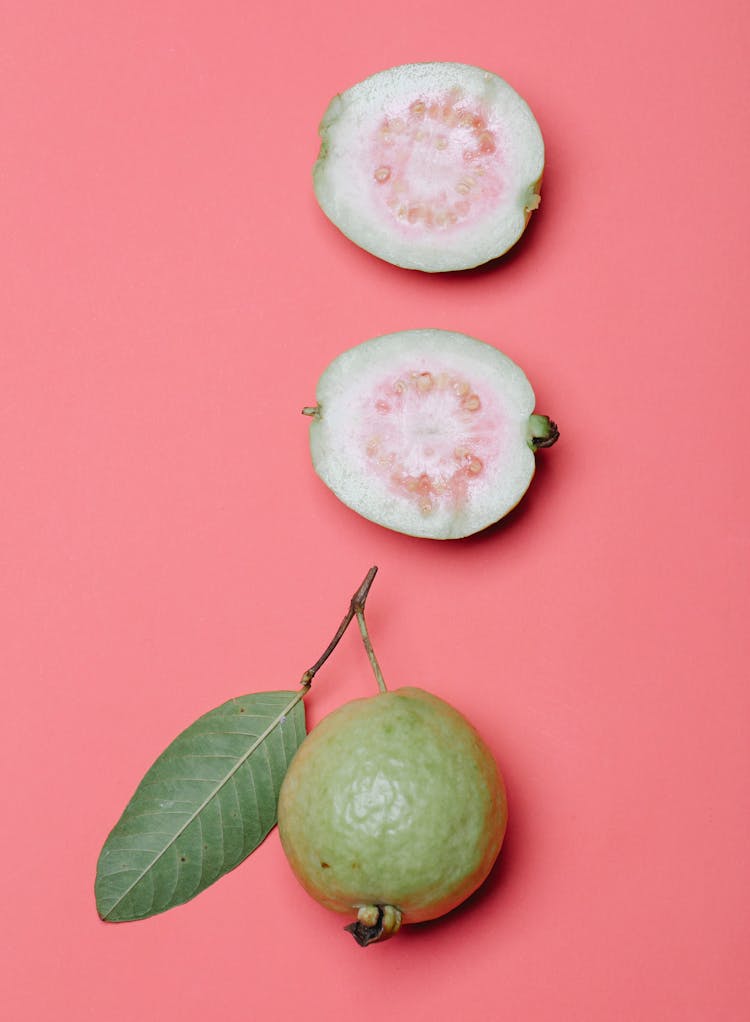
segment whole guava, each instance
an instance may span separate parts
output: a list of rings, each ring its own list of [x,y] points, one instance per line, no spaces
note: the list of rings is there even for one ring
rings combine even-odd
[[[282,845],[294,872],[309,895],[331,910],[357,916],[357,921],[348,928],[362,945],[391,936],[402,923],[416,923],[440,917],[461,903],[484,882],[501,848],[507,824],[507,802],[503,780],[491,752],[470,723],[448,703],[419,688],[404,688],[349,702],[326,717],[301,744],[283,781],[277,818]]]

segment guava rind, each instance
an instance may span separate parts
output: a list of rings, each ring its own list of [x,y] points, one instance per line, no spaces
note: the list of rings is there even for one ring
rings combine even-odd
[[[490,751],[470,722],[446,702],[418,688],[404,688],[345,704],[323,720],[300,745],[283,782],[278,807],[279,833],[284,851],[298,880],[315,900],[335,912],[350,914],[365,905],[393,906],[402,913],[404,923],[415,923],[439,917],[465,900],[485,880],[500,851],[507,823],[507,799],[501,774]]]
[[[531,214],[538,206],[544,166],[544,142],[538,125],[528,105],[508,83],[491,72],[465,64],[446,62],[401,65],[373,75],[336,96],[329,105],[320,124],[321,148],[313,170],[314,192],[324,213],[356,245],[397,266],[431,272],[460,270],[478,266],[505,253],[522,236]],[[452,150],[462,148],[460,136],[452,146],[450,133],[436,138],[446,146],[443,153],[433,153],[428,142],[418,144],[427,149],[420,161],[410,160],[400,185],[408,181],[416,188],[413,207],[386,208],[376,175],[380,161],[374,155],[376,139],[383,139],[383,119],[403,123],[413,102],[424,102],[430,109],[448,101],[460,115],[475,111],[481,125],[491,134],[493,151],[472,162],[471,148],[463,148],[463,158]],[[426,182],[448,173],[443,190],[431,190],[439,205],[428,225],[426,216],[410,220],[412,211],[420,208],[420,198]],[[463,171],[477,166],[484,178],[475,177],[471,195],[456,192]],[[466,200],[482,199],[470,216],[462,212],[453,225],[448,221]],[[462,133],[455,113],[448,112],[446,132]],[[467,144],[476,141],[465,129]],[[489,187],[492,178],[499,187]],[[421,130],[414,124],[412,134]]]
[[[372,521],[398,532],[433,539],[457,539],[476,533],[502,518],[521,500],[535,473],[535,453],[529,442],[529,424],[535,405],[534,393],[522,369],[493,346],[459,333],[432,328],[388,334],[362,343],[335,358],[320,377],[316,393],[317,403],[311,423],[310,443],[313,466],[322,480],[346,505]],[[431,373],[437,381],[442,373],[455,386],[467,385],[483,407],[475,414],[465,414],[457,402],[443,411],[428,413],[424,422],[395,414],[391,425],[383,425],[391,431],[394,449],[400,444],[409,449],[402,480],[397,479],[401,455],[397,452],[395,466],[380,463],[394,454],[385,447],[382,455],[370,456],[368,443],[377,439],[380,423],[372,421],[379,386],[410,379],[421,373]],[[444,444],[455,438],[457,448],[475,452],[482,467],[475,476],[429,456],[420,461],[421,448],[429,449],[430,430]],[[411,496],[407,488],[426,475],[432,480],[427,500],[420,503],[419,492]]]

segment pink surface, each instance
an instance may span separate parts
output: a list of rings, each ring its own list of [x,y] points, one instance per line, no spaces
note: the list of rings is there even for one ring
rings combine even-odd
[[[4,3],[0,36],[0,236],[2,240],[0,384],[3,737],[3,1015],[9,1019],[201,1020],[357,1018],[744,1021],[750,1012],[747,621],[748,485],[742,452],[748,361],[747,6],[741,3],[555,4],[378,3],[352,13],[351,3],[41,3]],[[97,852],[144,770],[177,732],[210,707],[253,689],[291,687],[322,648],[369,564],[379,564],[368,619],[389,684],[425,684],[477,722],[505,770],[511,818],[503,858],[482,893],[449,918],[362,952],[295,883],[274,833],[250,860],[188,905],[141,923],[110,926],[97,920],[92,889]],[[563,436],[545,453],[525,503],[501,528],[469,541],[441,545],[388,533],[343,508],[311,472],[302,406],[312,401],[318,373],[343,348],[377,334],[420,325],[462,330],[495,344],[522,364]],[[548,159],[541,209],[514,253],[489,271],[435,278],[399,270],[355,249],[319,212],[310,190],[318,121],[331,95],[384,66],[433,58],[485,65],[508,79],[532,105],[546,137]],[[344,700],[374,690],[354,632],[319,677],[307,703],[310,724]]]

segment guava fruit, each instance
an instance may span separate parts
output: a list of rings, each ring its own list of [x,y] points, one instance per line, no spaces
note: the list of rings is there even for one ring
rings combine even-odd
[[[282,847],[298,880],[313,898],[333,911],[358,917],[348,928],[362,945],[391,936],[401,925],[435,919],[459,905],[484,882],[500,850],[507,825],[507,801],[502,777],[490,750],[467,719],[446,702],[419,688],[407,687],[350,702],[338,708],[313,729],[296,752],[282,785],[278,809],[278,824]]]
[[[398,266],[432,272],[473,268],[503,254],[518,241],[538,204],[545,157],[541,131],[528,105],[506,81],[485,70],[464,64],[435,62],[403,65],[377,73],[336,96],[329,105],[320,124],[321,146],[313,174],[315,194],[323,211],[342,232],[363,249]]]
[[[322,480],[347,505],[368,519],[401,533],[436,539],[456,539],[476,533],[502,518],[519,502],[534,476],[536,449],[554,444],[558,436],[557,426],[546,416],[534,414],[535,396],[525,374],[514,362],[491,345],[459,333],[435,329],[408,330],[368,340],[336,357],[322,374],[316,390],[317,405],[302,410],[311,417],[310,442],[313,466]]]

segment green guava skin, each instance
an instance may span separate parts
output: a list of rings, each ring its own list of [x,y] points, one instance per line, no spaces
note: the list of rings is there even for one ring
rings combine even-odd
[[[281,789],[278,816],[281,843],[297,878],[312,897],[331,910],[349,915],[366,905],[393,906],[401,912],[404,924],[436,919],[461,903],[484,882],[501,848],[507,821],[507,801],[503,781],[492,754],[469,722],[446,702],[418,688],[403,688],[345,704],[325,718],[302,743],[289,768]]]

